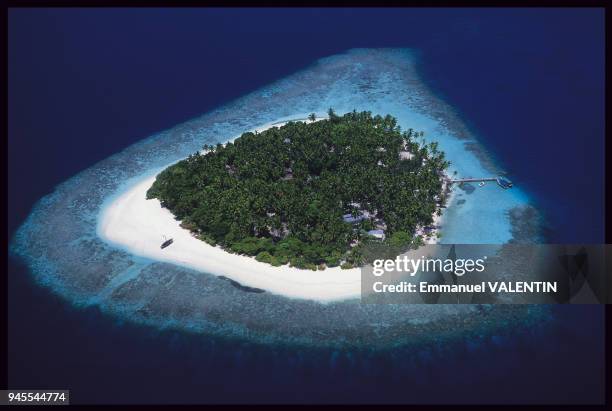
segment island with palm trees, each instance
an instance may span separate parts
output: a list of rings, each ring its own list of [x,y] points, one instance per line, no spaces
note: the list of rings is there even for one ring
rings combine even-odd
[[[423,134],[412,129],[401,130],[394,117],[354,111],[339,116],[330,108],[328,118],[317,121],[314,114],[309,115],[309,121],[291,121],[280,127],[273,127],[261,132],[246,132],[232,142],[210,146],[167,168],[158,175],[146,194],[148,199],[156,199],[197,238],[232,253],[253,256],[256,260],[275,266],[288,265],[295,268],[323,270],[327,267],[353,268],[365,264],[364,247],[373,242],[402,247],[417,245],[423,243],[423,234],[440,213],[448,194],[445,173],[450,164],[434,142],[424,143]]]

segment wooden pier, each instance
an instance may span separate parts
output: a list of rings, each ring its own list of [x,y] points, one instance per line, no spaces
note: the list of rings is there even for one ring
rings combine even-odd
[[[458,179],[451,179],[450,182],[451,184],[455,183],[459,184],[471,182],[482,182],[493,181],[497,183],[501,188],[507,189],[513,186],[512,182],[507,179],[500,176],[498,177],[471,178],[473,177]]]
[[[450,182],[453,183],[457,183],[476,182],[497,181],[497,178],[496,178],[490,177],[492,178],[475,178],[455,179],[451,179]]]

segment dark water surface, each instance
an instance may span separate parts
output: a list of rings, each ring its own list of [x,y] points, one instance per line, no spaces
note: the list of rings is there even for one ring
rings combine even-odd
[[[532,195],[548,220],[550,242],[603,242],[603,100],[604,86],[603,12],[595,9],[379,10],[97,10],[12,10],[9,15],[9,238],[27,215],[32,205],[58,183],[144,137],[198,115],[304,67],[319,58],[357,47],[406,47],[418,49],[422,60],[421,74],[428,84],[458,111],[517,183]],[[71,388],[74,401],[85,402],[270,402],[368,401],[571,402],[602,400],[603,392],[603,311],[600,307],[556,306],[546,327],[513,331],[511,335],[488,336],[476,341],[458,341],[454,346],[425,347],[417,352],[400,349],[384,352],[335,352],[331,350],[264,346],[136,326],[103,316],[95,309],[77,309],[33,283],[25,268],[12,259],[9,263],[9,381],[12,388]]]

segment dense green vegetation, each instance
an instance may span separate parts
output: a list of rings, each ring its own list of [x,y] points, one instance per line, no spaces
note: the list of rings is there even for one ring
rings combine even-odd
[[[255,256],[257,260],[276,265],[290,264],[296,267],[314,269],[340,265],[346,268],[364,264],[363,246],[373,240],[366,231],[376,228],[385,228],[386,243],[399,248],[419,241],[414,235],[416,227],[431,224],[432,216],[442,195],[441,173],[449,164],[435,142],[427,144],[417,141],[423,135],[410,129],[402,131],[392,116],[373,116],[368,112],[352,112],[340,117],[330,109],[328,119],[311,122],[293,122],[258,133],[248,132],[226,145],[204,146],[205,154],[196,153],[161,172],[147,194],[147,198],[157,198],[190,230],[199,238],[211,244],[217,244],[231,252]],[[345,223],[343,215],[359,216],[365,211],[370,216],[359,223]]]

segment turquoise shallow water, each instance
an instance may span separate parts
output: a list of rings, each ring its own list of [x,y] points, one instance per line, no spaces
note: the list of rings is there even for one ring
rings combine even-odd
[[[438,141],[459,176],[491,176],[500,172],[452,109],[428,90],[415,70],[416,56],[408,50],[383,49],[379,50],[355,50],[320,60],[303,70],[204,115],[145,139],[85,170],[56,188],[54,192],[40,201],[14,238],[11,247],[13,253],[23,258],[38,281],[77,305],[98,307],[107,313],[153,326],[227,335],[267,342],[288,341],[303,344],[394,344],[447,337],[501,326],[502,322],[481,322],[482,310],[472,306],[366,306],[352,302],[325,304],[288,299],[270,294],[247,293],[216,277],[172,265],[135,257],[102,241],[96,234],[98,217],[103,207],[123,190],[151,173],[200,149],[204,143],[224,142],[258,126],[312,112],[321,113],[332,107],[339,113],[356,110],[396,116],[402,127],[424,131],[426,139]],[[485,243],[500,244],[511,240],[515,231],[508,214],[511,210],[530,204],[527,195],[518,188],[503,190],[490,183],[471,192],[459,190],[447,210],[442,234],[444,243]],[[503,318],[518,325],[546,319],[546,307],[498,307],[490,311],[492,318]],[[457,326],[456,318],[462,318],[461,327]]]

